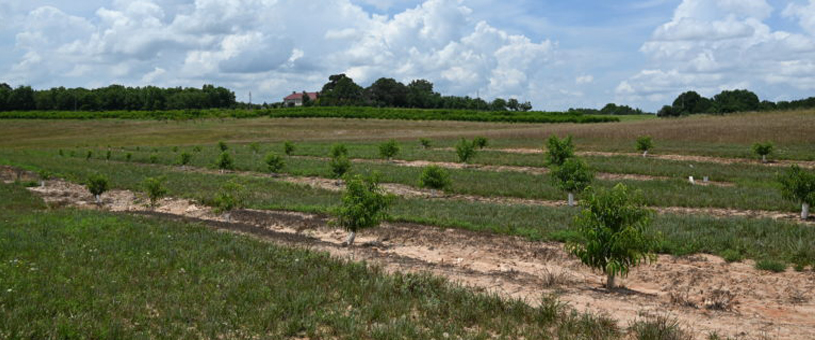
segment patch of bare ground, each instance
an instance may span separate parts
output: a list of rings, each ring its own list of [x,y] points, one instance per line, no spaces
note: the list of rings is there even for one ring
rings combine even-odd
[[[209,208],[188,200],[164,198],[154,210],[147,207],[145,197],[128,191],[116,190],[102,195],[103,203],[98,207],[83,186],[55,180],[46,182],[46,187],[30,188],[51,204],[142,214],[198,221],[217,228],[255,236],[281,244],[328,252],[337,257],[376,264],[391,272],[429,272],[481,291],[493,292],[506,297],[521,298],[534,306],[543,294],[554,293],[576,309],[611,315],[624,327],[643,313],[674,316],[683,326],[692,329],[697,339],[704,339],[712,332],[737,339],[815,339],[815,272],[795,272],[772,273],[755,270],[751,261],[728,264],[720,258],[708,255],[677,257],[662,255],[656,264],[636,267],[623,282],[625,288],[610,292],[602,288],[603,276],[588,269],[564,252],[562,243],[527,242],[521,238],[405,223],[387,223],[379,228],[361,232],[356,247],[341,247],[346,232],[328,226],[328,216],[278,211],[241,210],[232,213],[232,223],[227,223]]]

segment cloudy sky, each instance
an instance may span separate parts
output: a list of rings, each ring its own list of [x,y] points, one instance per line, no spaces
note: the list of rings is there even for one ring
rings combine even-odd
[[[708,97],[724,89],[746,88],[757,92],[762,99],[783,100],[815,96],[815,0],[654,0],[632,1],[577,0],[567,1],[543,0],[310,0],[0,0],[0,82],[44,88],[63,86],[99,87],[111,84],[201,87],[204,82],[229,87],[245,102],[251,92],[254,102],[274,102],[292,91],[318,90],[331,74],[346,73],[364,87],[380,77],[391,77],[404,82],[419,78],[429,79],[444,94],[479,96],[483,98],[510,97],[532,101],[536,109],[559,110],[574,107],[599,107],[611,101],[654,111],[686,90],[695,90]]]

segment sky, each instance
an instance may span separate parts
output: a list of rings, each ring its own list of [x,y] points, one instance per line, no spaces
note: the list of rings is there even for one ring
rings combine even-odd
[[[532,102],[536,110],[563,110],[573,107],[600,107],[610,102],[655,111],[689,89],[709,97],[723,90],[749,89],[768,101],[789,100],[815,96],[815,0],[646,0],[642,1],[466,0],[91,0],[0,0],[0,82],[43,89],[58,86],[95,88],[112,84],[199,87],[209,83],[234,89],[239,100],[248,102],[251,91],[253,103],[276,102],[293,91],[318,91],[331,74],[345,73],[364,87],[383,76],[407,83],[414,79],[427,79],[435,84],[435,90],[446,95],[513,98]]]

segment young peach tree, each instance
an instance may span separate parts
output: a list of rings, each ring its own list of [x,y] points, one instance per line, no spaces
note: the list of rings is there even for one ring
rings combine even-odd
[[[347,239],[342,245],[352,246],[357,233],[360,230],[375,227],[379,225],[381,221],[387,217],[387,210],[392,200],[391,196],[384,194],[378,184],[377,175],[365,178],[359,175],[349,178],[346,182],[346,189],[342,196],[342,202],[340,206],[334,210],[336,218],[333,223],[349,231]]]
[[[551,135],[548,139],[546,145],[546,151],[545,156],[547,165],[552,166],[560,166],[569,158],[574,157],[574,146],[571,135],[561,140],[555,135]]]
[[[637,138],[636,143],[636,149],[641,152],[642,152],[643,157],[647,157],[648,151],[653,148],[653,142],[651,137],[649,136],[641,136]]]
[[[657,238],[649,235],[650,211],[644,207],[640,192],[631,192],[624,184],[617,184],[614,188],[607,190],[587,188],[581,201],[582,211],[574,220],[582,240],[569,242],[566,245],[567,251],[579,258],[582,263],[607,275],[606,288],[611,289],[615,288],[615,276],[626,276],[631,268],[645,262],[652,262],[656,260],[655,250],[658,244]]]
[[[568,158],[562,165],[557,167],[552,170],[551,175],[553,181],[556,186],[562,190],[568,192],[568,206],[575,206],[574,197],[574,193],[582,191],[590,185],[593,178],[593,174],[590,170],[585,162],[576,158]]]
[[[798,202],[802,205],[801,218],[805,220],[809,217],[809,209],[811,205],[815,204],[815,173],[803,169],[797,165],[792,165],[778,178],[782,186],[782,194],[784,198]]]
[[[765,143],[757,143],[753,144],[752,149],[753,153],[761,157],[763,164],[768,162],[767,158],[773,151],[774,146],[772,142],[767,142]]]
[[[290,141],[285,141],[283,145],[284,154],[288,155],[286,156],[291,156],[295,150],[295,144]]]
[[[179,154],[179,158],[178,162],[181,166],[184,170],[186,167],[190,162],[192,158],[192,154],[191,154],[187,152],[181,152],[183,153]]]
[[[98,174],[94,174],[89,177],[87,181],[86,185],[91,194],[93,194],[97,205],[101,205],[101,194],[107,191],[109,187],[107,178],[102,175]]]
[[[341,154],[330,159],[329,164],[331,169],[332,177],[337,179],[337,185],[340,185],[342,177],[350,170],[351,165],[350,161],[345,155]]]
[[[231,155],[227,152],[225,151],[220,154],[216,161],[216,165],[222,174],[225,170],[230,170],[234,169],[234,162]]]
[[[279,173],[285,167],[285,163],[282,157],[276,154],[272,153],[268,153],[265,157],[265,163],[269,171],[274,175]]]
[[[427,188],[435,190],[443,190],[449,187],[451,183],[449,172],[445,169],[436,165],[431,165],[424,168],[420,177],[419,184],[420,188]]]
[[[158,201],[167,194],[167,190],[163,184],[165,179],[162,177],[149,177],[144,180],[143,184],[142,184],[148,197],[150,201],[150,205],[151,209],[155,208]]]
[[[399,144],[394,140],[390,140],[380,145],[379,146],[379,152],[381,157],[387,160],[391,160],[400,150]]]
[[[231,223],[231,215],[233,211],[242,207],[244,203],[244,199],[245,191],[242,185],[233,181],[229,181],[222,186],[213,199],[216,213],[223,213],[224,218],[227,223]]]
[[[475,152],[475,147],[473,143],[468,141],[463,138],[462,137],[456,145],[456,152],[460,162],[462,163],[466,163],[474,156]]]

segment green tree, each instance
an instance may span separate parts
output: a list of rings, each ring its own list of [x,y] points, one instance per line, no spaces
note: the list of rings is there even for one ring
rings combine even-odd
[[[92,174],[88,179],[86,183],[87,188],[94,197],[97,205],[101,205],[101,194],[107,191],[109,187],[108,184],[108,180],[105,176],[98,174]]]
[[[631,268],[643,262],[653,262],[657,258],[654,252],[658,244],[657,238],[649,235],[650,211],[645,209],[640,192],[631,192],[624,184],[617,184],[614,188],[607,190],[594,190],[590,187],[584,193],[584,197],[581,202],[582,211],[574,220],[582,240],[566,243],[567,251],[579,258],[582,263],[592,268],[600,270],[607,275],[606,288],[611,289],[615,288],[615,276],[626,276]]]
[[[213,199],[216,213],[223,213],[224,218],[227,223],[231,223],[231,215],[233,210],[242,208],[245,200],[245,187],[235,181],[229,181],[220,188]]]
[[[338,74],[329,76],[329,82],[324,85],[320,93],[318,103],[323,106],[337,106],[358,105],[362,104],[363,94],[363,89],[350,78],[343,74]]]
[[[679,95],[673,102],[672,107],[675,115],[683,115],[703,113],[708,112],[711,106],[711,101],[694,91],[688,91]]]
[[[307,91],[303,91],[302,94],[302,106],[307,107],[309,107],[313,105],[313,103]]]
[[[512,111],[519,111],[520,109],[520,104],[518,100],[514,98],[512,98],[507,101],[507,108]]]
[[[800,203],[802,205],[801,218],[805,220],[809,217],[809,209],[811,205],[815,204],[815,173],[803,169],[797,165],[793,165],[778,177],[782,187],[782,196],[786,199]]]
[[[651,137],[649,136],[641,136],[637,138],[636,143],[636,149],[641,152],[642,152],[643,157],[647,157],[648,151],[653,148],[653,142]]]
[[[769,142],[763,143],[758,142],[752,145],[752,149],[753,153],[761,157],[763,163],[768,163],[767,156],[770,155],[773,151],[774,146],[773,143],[768,141]]]
[[[342,244],[349,246],[353,245],[357,231],[378,226],[382,220],[387,217],[387,210],[392,200],[391,196],[385,195],[379,186],[375,173],[374,176],[367,178],[357,175],[347,180],[346,189],[343,193],[341,206],[334,210],[335,219],[334,223],[339,226],[349,231],[348,239]]]
[[[365,94],[374,106],[385,107],[403,107],[407,105],[407,98],[408,88],[403,84],[391,78],[380,78],[365,90]]]
[[[547,165],[552,166],[560,166],[569,158],[574,157],[574,146],[571,134],[562,140],[555,135],[551,135],[547,140],[545,157]]]
[[[420,108],[434,108],[441,99],[440,95],[433,90],[434,85],[429,81],[422,79],[418,79],[410,82],[407,86],[408,93],[407,94],[407,103],[409,107]],[[487,106],[485,102],[484,104],[485,108]]]
[[[493,101],[490,105],[490,109],[494,111],[506,111],[508,107],[508,105],[507,101],[501,98],[497,98],[493,100]]]
[[[588,187],[593,179],[593,174],[589,169],[587,164],[582,160],[575,158],[569,158],[560,166],[552,170],[551,175],[552,180],[557,187],[568,193],[568,206],[574,206],[574,193],[582,191]]]
[[[394,140],[391,140],[379,145],[379,150],[380,156],[387,160],[391,160],[400,150],[399,144]]]
[[[335,158],[341,156],[347,156],[348,154],[348,150],[346,146],[343,144],[339,143],[337,144],[333,144],[330,149],[329,155],[333,158]]]
[[[665,105],[657,112],[657,116],[663,118],[680,116],[680,112],[674,109],[674,107],[669,105]]]
[[[106,150],[105,156],[106,162],[109,162],[112,156],[112,151],[110,150]]]
[[[463,138],[462,137],[456,145],[456,152],[460,162],[462,163],[466,163],[474,156],[475,152],[475,148],[472,142],[468,141]]]
[[[445,169],[436,165],[431,165],[424,168],[420,176],[419,185],[422,188],[427,188],[437,190],[444,190],[450,186],[451,182],[449,172]]]
[[[489,143],[487,138],[482,136],[478,136],[473,139],[473,144],[476,148],[481,149],[485,148],[488,144]]]
[[[142,185],[150,201],[150,205],[151,209],[155,208],[158,201],[166,195],[168,191],[164,186],[165,179],[162,177],[147,177],[142,184]]]
[[[260,150],[260,144],[257,142],[253,142],[249,144],[249,149],[252,151],[253,155],[258,153]]]
[[[222,174],[225,170],[233,170],[234,168],[234,162],[232,156],[227,152],[222,152],[219,156],[216,161],[216,165]]]
[[[285,141],[283,145],[284,152],[287,156],[291,156],[292,154],[295,150],[295,144],[290,141]]]
[[[88,160],[92,159],[93,153],[91,150],[87,150],[85,159]]]
[[[223,141],[218,141],[218,146],[221,151],[224,152],[228,150],[228,145]]]
[[[186,168],[186,167],[190,162],[192,158],[192,154],[191,154],[187,152],[182,152],[179,156],[178,162],[182,167],[182,169]]]
[[[424,149],[428,149],[432,146],[432,142],[430,139],[424,138],[420,138],[419,140],[420,144]]]
[[[729,113],[738,112],[757,111],[760,106],[760,102],[758,96],[753,92],[746,90],[735,90],[731,91],[725,90],[713,97],[713,102],[718,113]]]
[[[266,156],[264,161],[268,169],[272,174],[276,174],[280,172],[285,167],[285,163],[282,157],[276,154],[272,153],[268,153]]]
[[[341,154],[335,157],[332,157],[329,163],[333,177],[338,180],[337,184],[341,183],[340,179],[347,173],[351,166],[350,161],[345,155]]]

